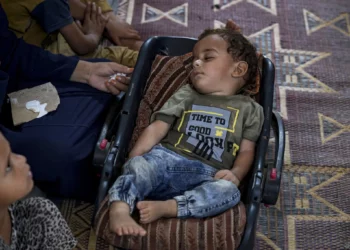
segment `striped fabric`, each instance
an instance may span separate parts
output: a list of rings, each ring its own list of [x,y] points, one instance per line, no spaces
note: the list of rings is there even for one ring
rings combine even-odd
[[[160,219],[150,224],[142,225],[147,232],[146,236],[142,237],[128,236],[124,236],[120,237],[115,234],[110,232],[109,225],[108,196],[102,203],[96,217],[95,228],[96,234],[104,239],[110,244],[125,249],[146,250],[215,250],[229,250],[236,249],[239,245],[243,233],[246,220],[246,216],[245,207],[242,202],[233,208],[217,216],[204,219],[189,219],[183,220],[174,218],[170,219]],[[138,220],[137,215],[134,216],[135,220]]]
[[[133,147],[140,134],[149,124],[149,120],[152,113],[160,109],[171,96],[175,92],[184,85],[190,83],[189,77],[192,67],[192,53],[189,53],[182,56],[171,57],[167,56],[157,56],[153,62],[150,76],[147,82],[145,95],[140,104],[136,125],[131,142],[129,146],[129,150]]]

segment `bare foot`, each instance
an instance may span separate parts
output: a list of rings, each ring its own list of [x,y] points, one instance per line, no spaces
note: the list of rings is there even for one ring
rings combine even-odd
[[[140,211],[140,222],[143,224],[149,223],[154,221],[162,217],[176,217],[177,215],[177,204],[176,200],[172,199],[173,200],[161,201],[142,201],[137,203],[137,207]]]
[[[131,218],[130,213],[130,208],[128,204],[124,202],[120,201],[116,201],[111,204],[109,215],[110,223],[110,231],[115,233],[120,236],[127,235],[144,236],[146,235],[146,231]]]

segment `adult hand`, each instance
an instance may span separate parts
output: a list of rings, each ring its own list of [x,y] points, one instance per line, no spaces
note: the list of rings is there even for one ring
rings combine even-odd
[[[238,187],[240,183],[239,179],[235,176],[233,172],[229,170],[220,170],[215,174],[214,179],[222,179],[233,182],[237,187]]]
[[[122,91],[126,91],[127,90],[130,79],[129,77],[121,76],[117,76],[116,80],[109,81],[111,76],[115,74],[120,73],[129,74],[133,72],[133,69],[116,63],[111,62],[109,63],[92,63],[88,80],[88,84],[93,87],[99,90],[117,95]]]

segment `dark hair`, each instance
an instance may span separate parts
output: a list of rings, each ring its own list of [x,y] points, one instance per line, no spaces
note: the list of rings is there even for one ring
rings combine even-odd
[[[234,60],[240,60],[245,61],[248,65],[248,70],[244,78],[246,82],[241,91],[245,92],[256,88],[256,76],[258,72],[258,60],[255,47],[239,32],[231,29],[225,28],[220,29],[207,29],[199,36],[198,40],[201,40],[206,37],[212,35],[217,35],[221,37],[228,43],[228,47],[227,52],[231,54]]]

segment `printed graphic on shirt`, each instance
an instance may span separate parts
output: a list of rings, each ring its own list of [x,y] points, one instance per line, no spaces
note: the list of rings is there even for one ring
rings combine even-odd
[[[195,147],[192,153],[194,153],[208,160],[213,159],[219,162],[222,162],[222,155],[225,149],[229,152],[232,151],[234,156],[238,149],[238,145],[231,142],[225,142],[229,132],[230,133],[234,133],[235,125],[240,110],[228,107],[229,110],[206,106],[196,105],[192,105],[192,110],[186,111],[184,113],[178,129],[179,133],[186,117],[188,116],[188,122],[186,127],[185,134],[189,136],[186,142]],[[231,114],[233,117],[233,124],[230,124]],[[179,140],[175,147],[179,144],[183,136],[182,134]]]

